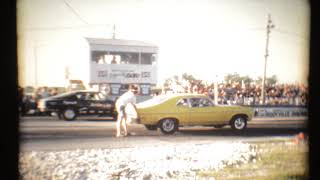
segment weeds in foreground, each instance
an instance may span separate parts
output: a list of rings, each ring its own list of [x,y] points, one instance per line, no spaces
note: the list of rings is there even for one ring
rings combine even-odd
[[[246,179],[265,180],[278,180],[284,179],[301,180],[308,179],[308,164],[307,160],[308,156],[308,147],[306,143],[300,144],[296,144],[289,142],[272,142],[268,143],[265,142],[261,143],[256,143],[252,145],[256,147],[257,156],[256,160],[245,164],[236,165],[228,166],[221,170],[217,171],[212,171],[198,172],[197,177],[201,178],[207,178],[214,177],[214,179],[223,179],[242,180]]]

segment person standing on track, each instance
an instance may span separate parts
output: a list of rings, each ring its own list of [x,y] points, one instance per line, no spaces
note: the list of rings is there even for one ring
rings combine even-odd
[[[127,136],[128,134],[127,121],[127,116],[125,110],[126,106],[130,103],[131,103],[137,113],[136,102],[136,98],[135,96],[138,92],[138,88],[132,85],[131,85],[128,90],[127,92],[126,92],[118,98],[115,105],[117,110],[118,114],[116,125],[116,137],[120,137],[123,136],[121,133],[121,127],[123,128],[124,134],[124,136]]]

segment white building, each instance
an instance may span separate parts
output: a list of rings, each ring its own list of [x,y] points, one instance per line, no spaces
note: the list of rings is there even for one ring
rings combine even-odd
[[[40,87],[38,86],[59,87],[65,87],[70,80],[81,80],[87,88],[93,88],[105,91],[107,94],[117,96],[123,93],[129,84],[137,84],[140,88],[141,95],[149,95],[151,87],[157,84],[157,74],[158,68],[157,61],[158,47],[154,45],[140,41],[130,40],[92,38],[71,38],[69,39],[58,39],[55,41],[25,41],[19,45],[19,83],[22,87],[29,86]]]
[[[92,87],[96,86],[101,90],[111,95],[117,96],[123,93],[127,89],[129,84],[136,84],[140,89],[140,95],[150,95],[150,90],[151,86],[155,86],[157,83],[157,58],[158,48],[157,46],[140,41],[112,39],[102,39],[86,38],[90,47],[90,66],[89,85]]]

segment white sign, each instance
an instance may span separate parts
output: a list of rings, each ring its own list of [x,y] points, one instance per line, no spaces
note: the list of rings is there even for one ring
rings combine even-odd
[[[150,93],[150,85],[140,85],[141,93],[143,95],[149,95]]]
[[[120,89],[121,85],[119,84],[111,84],[111,94],[116,95],[118,95],[120,93]]]
[[[255,107],[255,116],[258,117],[306,117],[308,116],[308,112],[307,108],[303,107]]]
[[[93,63],[91,64],[90,81],[92,83],[139,83],[156,84],[157,74],[157,69],[155,65],[144,65],[122,64],[101,64]]]

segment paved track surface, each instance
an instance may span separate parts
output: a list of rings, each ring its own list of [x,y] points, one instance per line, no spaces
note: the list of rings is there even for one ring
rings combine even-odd
[[[107,117],[82,117],[75,121],[67,121],[59,120],[55,117],[22,117],[20,123],[20,151],[35,151],[39,150],[48,151],[78,149],[103,148],[122,148],[138,146],[159,146],[167,144],[187,143],[194,144],[199,144],[218,141],[261,141],[279,139],[293,139],[295,135],[302,131],[306,132],[307,119],[303,118],[279,118],[275,119],[257,118],[250,122],[246,131],[239,133],[232,131],[229,126],[219,129],[211,127],[203,127],[199,126],[193,127],[181,127],[178,132],[173,135],[163,135],[159,130],[155,131],[149,131],[142,125],[132,123],[129,127],[134,134],[128,137],[118,138],[115,137],[115,121]]]

